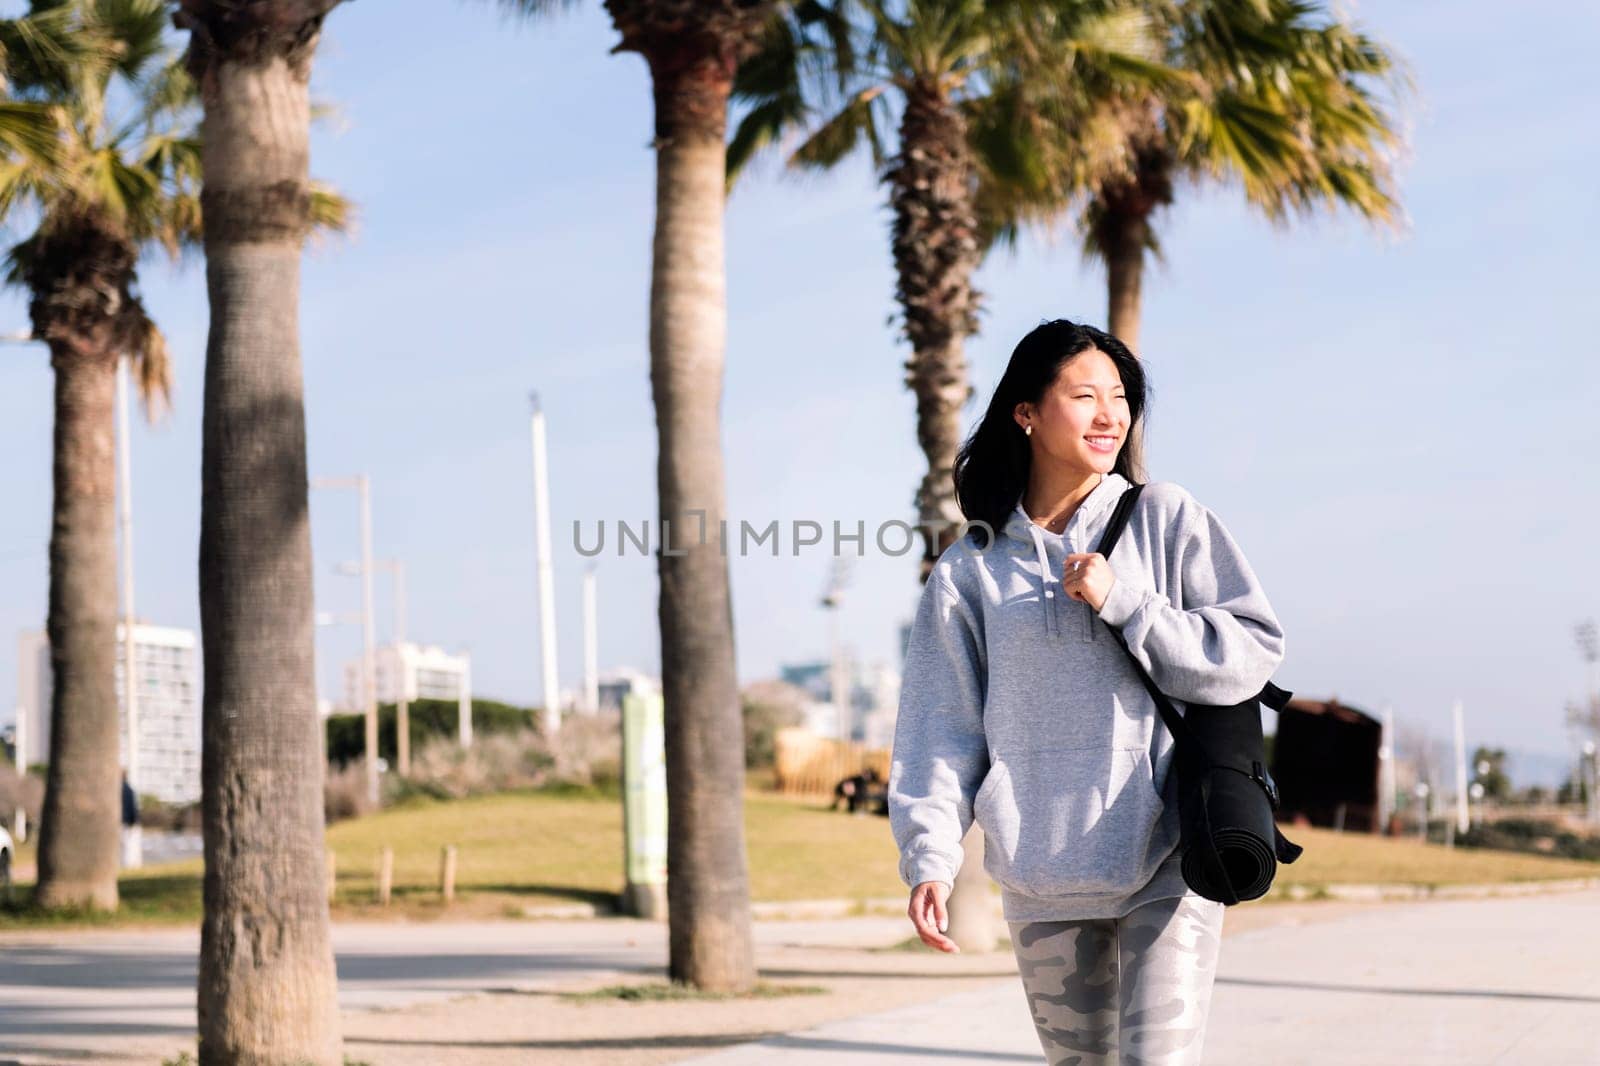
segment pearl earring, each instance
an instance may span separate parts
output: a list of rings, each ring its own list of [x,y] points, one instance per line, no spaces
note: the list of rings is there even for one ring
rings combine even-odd
[[[1025,436],[1031,436],[1032,430],[1031,424],[1024,427]]]

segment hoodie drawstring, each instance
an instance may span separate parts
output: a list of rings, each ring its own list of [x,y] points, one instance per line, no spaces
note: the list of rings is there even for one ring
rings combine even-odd
[[[1045,632],[1047,636],[1054,635],[1056,631],[1054,600],[1055,591],[1052,585],[1054,576],[1050,567],[1042,534],[1038,527],[1030,522],[1030,529],[1036,550],[1041,573],[1041,604],[1044,612]]]

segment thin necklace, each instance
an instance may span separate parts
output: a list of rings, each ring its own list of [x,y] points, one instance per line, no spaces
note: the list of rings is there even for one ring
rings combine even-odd
[[[1054,528],[1054,523],[1049,521],[1042,521],[1034,519],[1037,523],[1052,532],[1059,532],[1061,531]],[[1062,522],[1062,528],[1064,529],[1065,522]]]
[[[1054,529],[1053,523],[1046,521],[1042,521],[1035,519],[1030,515],[1030,519],[1053,533],[1059,533],[1063,531],[1065,526],[1070,519],[1071,515],[1067,515],[1067,521],[1063,521],[1061,530]],[[1100,480],[1096,485],[1097,487],[1106,480],[1106,475],[1102,474]],[[1078,506],[1081,506],[1083,501],[1080,500]],[[1073,513],[1076,513],[1076,506]]]

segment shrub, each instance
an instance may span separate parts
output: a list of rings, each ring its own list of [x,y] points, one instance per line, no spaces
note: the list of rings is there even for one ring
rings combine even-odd
[[[410,773],[403,779],[397,774],[385,775],[382,799],[384,806],[412,796],[449,799],[521,789],[566,788],[615,788],[621,779],[620,715],[611,711],[594,715],[567,715],[553,742],[533,728],[476,735],[471,748],[462,748],[454,735],[431,739],[413,753]],[[365,777],[360,762],[352,759],[344,768],[330,766],[325,791],[328,821],[370,813],[371,805],[366,802]]]
[[[324,782],[324,799],[325,821],[330,824],[342,819],[361,816],[371,813],[376,809],[368,797],[365,769],[361,763],[353,762],[342,767],[328,766]]]
[[[456,701],[425,699],[410,703],[408,711],[411,750],[415,753],[435,739],[456,739],[459,734],[459,709]],[[360,713],[331,715],[325,722],[327,761],[341,766],[359,760],[364,756],[365,734],[365,716]],[[537,711],[492,700],[474,699],[471,704],[474,737],[525,730],[535,726]],[[394,703],[379,704],[379,755],[392,765],[397,760],[397,708]]]
[[[475,738],[472,747],[464,748],[452,740],[432,740],[413,755],[410,775],[399,784],[400,794],[420,793],[438,798],[458,798],[513,789],[537,787],[548,764],[539,748],[537,732],[531,731],[514,734],[494,734]]]
[[[44,782],[40,774],[32,770],[24,777],[17,774],[13,763],[0,763],[0,816],[5,818],[5,825],[9,828],[14,822],[14,812],[19,806],[25,811],[30,826],[37,826],[41,815],[44,792]]]
[[[802,707],[806,699],[806,693],[796,686],[780,681],[753,682],[741,692],[745,761],[746,769],[772,767],[775,761],[775,737],[780,729],[801,724],[804,718]]]
[[[141,795],[138,801],[138,819],[141,826],[149,829],[176,832],[200,832],[202,828],[202,811],[199,803],[181,804],[169,804],[151,795]]]
[[[1573,859],[1600,861],[1600,836],[1584,836],[1569,831],[1552,821],[1536,819],[1503,819],[1496,822],[1475,825],[1467,833],[1458,835],[1456,839],[1461,846],[1556,855]]]

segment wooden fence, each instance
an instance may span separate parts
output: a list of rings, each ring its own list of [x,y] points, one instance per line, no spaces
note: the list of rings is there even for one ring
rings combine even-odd
[[[863,744],[822,737],[802,727],[785,727],[775,735],[775,763],[777,787],[785,795],[828,797],[832,795],[835,785],[842,779],[859,773],[870,767],[875,768],[883,781],[888,781],[890,750],[882,748],[868,748]]]

